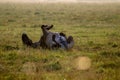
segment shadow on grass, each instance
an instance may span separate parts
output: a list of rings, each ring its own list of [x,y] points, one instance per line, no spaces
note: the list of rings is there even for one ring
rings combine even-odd
[[[4,51],[8,51],[12,50],[10,51],[15,50],[19,50],[19,47],[17,46],[13,47],[15,46],[6,45],[3,45],[2,47]]]

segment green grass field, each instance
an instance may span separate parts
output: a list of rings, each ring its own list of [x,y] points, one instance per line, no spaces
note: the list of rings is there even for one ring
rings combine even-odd
[[[3,4],[1,2],[0,7],[0,80],[119,80],[120,78],[120,3],[98,4],[86,4],[82,3],[70,4],[19,4],[7,4],[9,3]],[[42,34],[40,26],[43,24],[49,24],[47,25],[54,24],[54,28],[50,31],[59,32],[64,32],[68,37],[68,35],[72,35],[73,36],[75,41],[75,45],[72,50],[68,51],[61,50],[61,49],[57,50],[53,50],[37,49],[29,48],[23,45],[21,39],[21,34],[24,32],[28,34],[28,35],[34,42],[39,40]],[[91,60],[91,66],[89,69],[85,70],[79,70],[73,65],[77,65],[76,64],[75,60],[78,57],[89,57]],[[82,63],[87,64],[87,62],[83,63],[85,62]]]

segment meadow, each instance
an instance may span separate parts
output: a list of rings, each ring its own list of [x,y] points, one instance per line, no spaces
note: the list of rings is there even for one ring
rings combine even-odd
[[[31,3],[31,4],[24,3],[18,4],[20,3],[0,3],[0,80],[119,80],[120,78],[120,3],[104,3],[100,4],[84,3],[76,3],[72,4],[72,3],[67,4],[61,3],[48,3],[50,4],[44,3],[34,3],[36,4]],[[68,51],[67,51],[59,49],[57,50],[51,50],[39,48],[37,49],[30,48],[22,44],[21,37],[22,33],[27,33],[28,35],[33,41],[34,42],[39,40],[41,35],[42,35],[42,32],[40,26],[43,24],[54,25],[53,29],[50,31],[59,32],[64,32],[67,36],[71,35],[74,37],[75,43],[74,48]],[[89,57],[91,60],[91,66],[89,69],[85,70],[79,70],[75,67],[74,66],[76,62],[74,61],[78,57]]]

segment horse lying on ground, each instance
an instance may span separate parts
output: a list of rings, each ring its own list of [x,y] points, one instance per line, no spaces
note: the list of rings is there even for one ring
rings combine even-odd
[[[33,44],[32,40],[26,35],[28,34],[23,33],[22,36],[22,40],[23,44],[25,44],[26,45],[34,48],[41,47],[45,49],[48,48],[49,49],[53,49],[60,48],[67,49],[67,50],[72,48],[74,44],[74,41],[72,36],[70,36],[67,38],[65,34],[61,32],[60,33],[56,32],[51,32],[50,30],[53,26],[54,25],[47,26],[49,25],[42,25],[41,27],[43,34],[40,38],[41,39],[37,42],[34,42]]]

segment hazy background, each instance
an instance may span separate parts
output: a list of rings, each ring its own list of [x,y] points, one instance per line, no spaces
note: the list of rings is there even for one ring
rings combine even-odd
[[[80,2],[89,2],[87,3],[95,2],[99,3],[108,2],[120,2],[120,0],[0,0],[0,2],[33,2],[31,3],[36,2],[75,2],[73,3]]]

